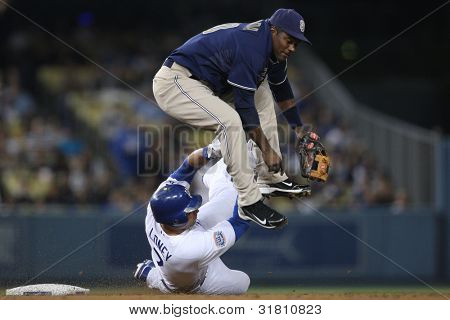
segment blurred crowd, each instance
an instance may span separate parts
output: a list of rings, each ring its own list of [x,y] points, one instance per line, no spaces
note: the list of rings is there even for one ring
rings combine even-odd
[[[29,203],[37,204],[54,203],[82,204],[106,201],[109,192],[108,187],[111,178],[103,157],[94,157],[87,144],[81,140],[70,126],[65,124],[59,118],[41,111],[33,96],[21,88],[17,70],[13,68],[5,77],[4,86],[0,92],[0,190],[1,202],[6,204]]]
[[[125,211],[129,211],[145,202],[158,184],[179,162],[186,153],[209,142],[212,134],[189,130],[167,116],[154,104],[151,86],[153,76],[170,50],[180,44],[181,39],[161,34],[151,39],[142,35],[102,34],[81,26],[67,41],[95,63],[91,63],[61,44],[43,37],[37,40],[22,32],[11,33],[6,40],[8,51],[6,64],[0,66],[0,203],[8,205],[28,203],[44,206],[48,204],[94,204]],[[324,185],[314,184],[312,197],[308,200],[317,206],[339,208],[387,205],[402,208],[407,202],[406,193],[396,190],[389,176],[378,166],[370,150],[355,137],[351,121],[329,110],[312,96],[302,102],[302,116],[304,123],[312,124],[321,137],[332,158],[332,168],[329,181]],[[295,140],[291,137],[281,141],[287,169],[292,175],[300,177],[298,161],[294,146]],[[307,78],[297,82],[293,76],[293,83],[297,96],[305,95]],[[36,57],[32,62],[20,65],[20,57]],[[52,53],[47,57],[44,42]],[[292,205],[281,202],[279,206]]]
[[[391,206],[394,211],[403,209],[406,204],[406,195],[401,190],[397,192],[389,175],[378,165],[374,156],[366,144],[359,140],[352,128],[351,119],[345,115],[339,115],[322,105],[312,96],[304,101],[302,116],[305,123],[310,123],[318,133],[332,160],[332,166],[328,181],[324,184],[318,183],[313,183],[313,197],[307,201],[317,207],[325,206],[338,209],[345,208],[355,209],[374,206]]]

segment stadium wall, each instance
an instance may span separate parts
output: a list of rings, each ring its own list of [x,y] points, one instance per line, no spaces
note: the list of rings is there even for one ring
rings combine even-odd
[[[318,215],[300,215],[297,211],[289,214],[289,225],[281,231],[266,230],[255,226],[224,256],[224,260],[231,268],[245,270],[255,283],[297,284],[310,283],[342,282],[355,284],[367,281],[378,281],[385,282],[398,281],[416,283],[416,277],[429,281],[440,280],[438,270],[448,270],[448,256],[445,266],[440,266],[439,253],[439,216],[429,209],[408,211],[395,215],[386,208],[346,212],[328,212]],[[106,216],[101,210],[77,214],[56,216],[43,214],[39,216],[3,216],[0,221],[0,284],[5,285],[21,285],[32,279],[31,283],[60,282],[72,282],[79,283],[90,282],[112,284],[131,280],[135,264],[151,255],[144,230],[144,211],[127,218],[123,216]],[[110,228],[122,219],[122,223]]]

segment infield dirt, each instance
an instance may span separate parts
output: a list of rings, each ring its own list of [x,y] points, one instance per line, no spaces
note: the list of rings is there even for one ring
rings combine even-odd
[[[251,293],[246,295],[234,296],[216,296],[200,295],[178,294],[165,295],[161,294],[114,294],[67,296],[60,297],[42,296],[4,296],[3,299],[10,300],[57,300],[61,299],[90,300],[446,300],[446,297],[436,293],[334,293],[294,294],[263,294]]]

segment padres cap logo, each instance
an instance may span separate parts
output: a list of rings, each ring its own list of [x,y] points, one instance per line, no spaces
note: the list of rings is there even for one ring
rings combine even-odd
[[[300,29],[302,33],[305,31],[305,24],[304,20],[300,20]]]

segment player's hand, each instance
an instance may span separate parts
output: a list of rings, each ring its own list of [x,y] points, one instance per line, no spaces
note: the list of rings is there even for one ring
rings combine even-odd
[[[268,167],[269,172],[273,172],[275,173],[280,172],[283,174],[284,172],[282,168],[282,162],[281,158],[272,148],[265,135],[260,127],[256,127],[249,131],[250,138],[256,143],[262,152],[262,156],[265,163]]]
[[[271,148],[265,152],[263,152],[263,158],[268,168],[269,172],[273,172],[275,173],[280,172],[282,175],[284,172],[282,166],[282,160],[280,156]]]
[[[309,139],[314,140],[312,141],[317,141],[320,139],[319,135],[311,130],[309,130],[313,128],[306,128],[306,126],[304,127],[297,127],[295,130],[298,140],[302,139],[303,137],[307,135]]]
[[[297,135],[296,148],[297,151],[301,146],[307,150],[311,150],[314,146],[314,143],[318,141],[319,141],[320,138],[318,134],[312,131],[306,132],[300,128],[300,127],[295,130]],[[304,142],[309,141],[306,143]]]
[[[206,147],[206,157],[209,159],[219,159],[222,157],[220,140],[217,138],[216,138]]]

